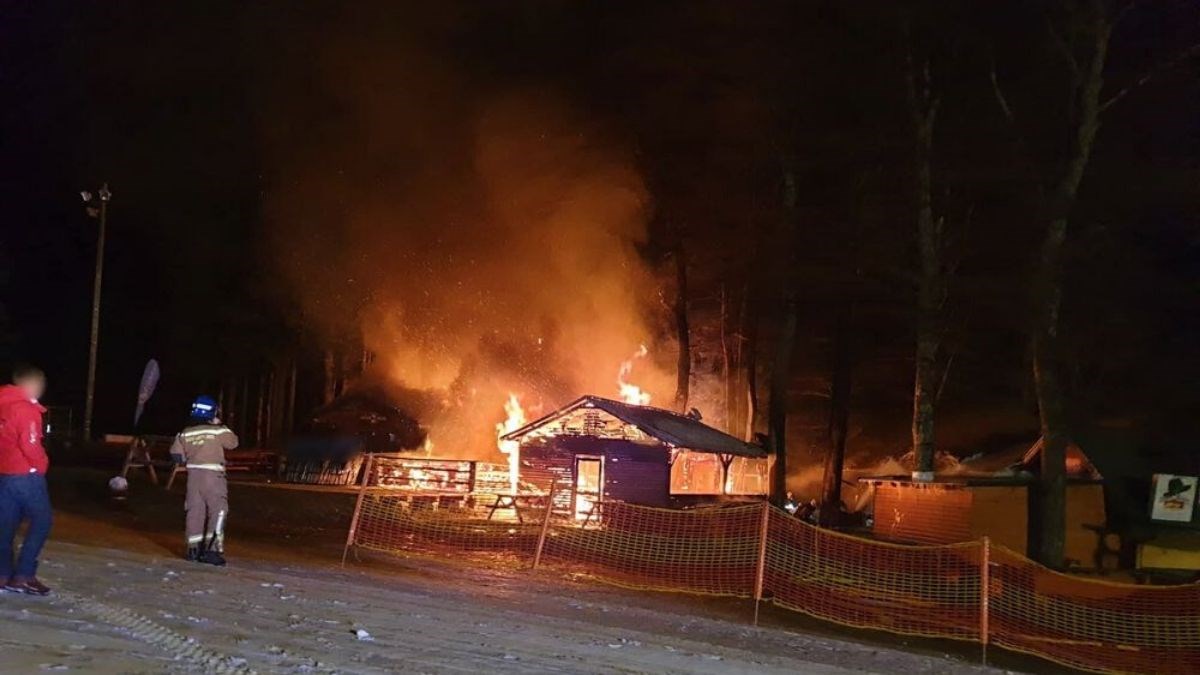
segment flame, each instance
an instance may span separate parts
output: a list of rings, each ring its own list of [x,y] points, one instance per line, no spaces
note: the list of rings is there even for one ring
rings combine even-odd
[[[651,401],[651,395],[637,386],[626,381],[633,368],[635,361],[647,356],[649,350],[643,343],[632,357],[621,364],[617,378],[621,399],[627,403],[637,405],[649,405]]]
[[[594,501],[588,496],[577,494],[576,501],[575,520],[586,520],[592,513]]]
[[[501,436],[520,428],[526,424],[525,413],[516,394],[510,392],[504,406],[507,417],[505,421],[496,425],[497,439],[497,448],[508,457],[510,490],[512,494],[516,494],[518,489],[519,463],[520,442],[509,440],[500,440]]]
[[[427,436],[424,442],[423,447],[426,457],[432,457],[434,446],[434,444],[431,437]]]

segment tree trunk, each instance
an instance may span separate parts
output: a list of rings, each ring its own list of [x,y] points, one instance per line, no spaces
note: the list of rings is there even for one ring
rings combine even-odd
[[[828,434],[830,445],[825,459],[819,524],[826,527],[837,525],[842,509],[841,491],[848,426],[849,408],[852,383],[851,319],[852,307],[848,301],[839,308],[836,325]]]
[[[277,380],[276,376],[277,366],[273,363],[267,373],[267,394],[265,428],[265,446],[270,448],[277,437],[276,425],[278,424],[279,417],[277,413],[278,408],[277,385]]]
[[[746,409],[744,422],[745,426],[743,438],[747,441],[754,442],[755,424],[758,413],[758,380],[757,373],[758,325],[757,316],[751,307],[751,296],[748,289],[746,298],[745,337],[743,366],[745,370],[746,384]]]
[[[722,395],[724,407],[724,428],[727,433],[736,434],[735,427],[735,403],[732,396],[734,371],[729,334],[729,300],[726,286],[722,282],[720,292],[720,339],[722,358]]]
[[[769,451],[775,459],[772,494],[775,503],[782,503],[787,493],[787,454],[786,431],[789,402],[789,390],[791,382],[791,365],[798,320],[798,311],[795,291],[785,288],[782,306],[782,322],[777,339],[771,374],[769,399],[768,428]]]
[[[932,92],[930,60],[926,57],[919,65],[913,55],[912,37],[908,34],[907,75],[908,103],[915,144],[914,160],[915,194],[917,207],[916,236],[919,265],[917,288],[916,345],[911,433],[914,462],[912,477],[913,481],[930,481],[934,478],[935,428],[935,411],[938,383],[936,374],[941,336],[941,315],[945,294],[944,266],[942,259],[942,223],[934,215],[932,176],[933,133],[939,102]]]
[[[676,282],[676,297],[674,308],[678,344],[677,373],[677,384],[674,403],[675,410],[684,414],[687,410],[689,399],[691,368],[691,359],[690,332],[687,302],[688,296],[688,283],[685,250],[681,241],[675,250]]]
[[[336,390],[337,384],[335,368],[336,362],[334,350],[328,346],[324,352],[323,368],[324,378],[324,383],[322,403],[328,405],[336,396]]]
[[[260,374],[258,378],[257,389],[257,400],[255,422],[255,431],[254,436],[255,444],[255,448],[259,448],[263,447],[264,417],[266,391],[266,374]]]
[[[297,381],[298,371],[297,358],[293,355],[290,365],[290,371],[288,379],[288,386],[283,431],[284,435],[290,435],[295,428],[295,408]]]
[[[1099,129],[1101,108],[1100,98],[1104,67],[1112,26],[1105,7],[1097,1],[1090,4],[1086,13],[1074,17],[1078,24],[1072,27],[1091,40],[1085,60],[1079,61],[1072,83],[1073,108],[1076,112],[1068,157],[1049,194],[1047,227],[1035,277],[1035,324],[1032,337],[1033,373],[1039,408],[1042,436],[1040,510],[1041,519],[1039,560],[1051,568],[1063,568],[1066,524],[1066,450],[1069,437],[1065,395],[1061,379],[1058,339],[1062,292],[1062,261],[1069,217]]]
[[[241,438],[245,439],[249,438],[249,430],[247,422],[248,412],[249,388],[249,376],[242,376],[242,385],[239,400],[240,407],[237,421],[239,426],[238,434]]]

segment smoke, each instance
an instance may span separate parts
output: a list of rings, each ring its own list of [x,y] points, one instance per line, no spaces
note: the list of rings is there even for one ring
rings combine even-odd
[[[385,39],[356,19],[354,38],[324,43],[305,99],[286,97],[289,118],[312,122],[299,128],[267,124],[272,189],[267,208],[273,263],[298,301],[304,324],[329,340],[363,344],[375,357],[373,375],[393,384],[397,391],[424,392],[404,399],[428,430],[436,452],[452,457],[495,452],[495,433],[508,392],[517,393],[530,419],[585,393],[616,397],[619,366],[646,342],[651,357],[639,360],[629,378],[663,402],[673,386],[673,376],[657,364],[671,364],[675,352],[656,331],[657,281],[638,253],[652,205],[629,152],[600,124],[552,93],[527,86],[504,88],[458,66],[418,39]]]

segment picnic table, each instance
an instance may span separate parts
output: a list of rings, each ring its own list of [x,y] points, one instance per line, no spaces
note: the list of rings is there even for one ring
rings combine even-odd
[[[154,484],[159,484],[158,470],[170,472],[164,489],[170,490],[179,474],[187,471],[186,466],[174,463],[169,456],[169,449],[174,440],[172,436],[143,435],[132,438],[120,474],[123,478],[127,478],[131,470],[140,468],[146,470]],[[260,449],[238,449],[225,452],[226,472],[273,472],[277,465],[278,453]]]
[[[524,523],[522,510],[531,508],[540,509],[545,508],[549,495],[533,494],[496,494],[495,499],[489,510],[487,520],[491,520],[498,509],[512,509],[519,523]]]

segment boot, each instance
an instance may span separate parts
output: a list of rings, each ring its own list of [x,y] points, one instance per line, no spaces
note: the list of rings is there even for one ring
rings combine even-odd
[[[200,558],[200,562],[218,566],[224,566],[227,564],[222,552],[213,549],[205,550]]]
[[[192,545],[187,548],[187,551],[185,557],[188,562],[202,562],[202,553],[201,548],[197,545]]]
[[[14,577],[4,585],[3,589],[8,592],[22,593],[30,595],[45,596],[51,594],[51,589],[43,584],[35,577]]]

